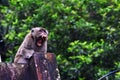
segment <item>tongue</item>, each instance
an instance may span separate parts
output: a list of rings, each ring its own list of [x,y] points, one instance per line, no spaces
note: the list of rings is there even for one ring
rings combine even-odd
[[[37,41],[37,46],[41,46],[42,44],[42,40],[38,40],[40,41]]]

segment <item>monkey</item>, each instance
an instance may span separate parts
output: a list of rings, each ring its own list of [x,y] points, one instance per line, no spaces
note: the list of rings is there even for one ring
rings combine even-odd
[[[32,56],[34,52],[36,52],[43,53],[43,54],[47,53],[47,44],[48,36],[48,32],[45,28],[39,27],[34,27],[36,28],[32,28],[31,30],[25,37],[16,54],[15,56],[14,63],[28,63],[28,61]]]
[[[44,28],[40,28],[36,27],[38,28],[34,28],[31,30],[34,40],[34,46],[33,44],[34,50],[35,52],[39,52],[46,53],[47,51],[47,45],[48,35],[48,31]]]

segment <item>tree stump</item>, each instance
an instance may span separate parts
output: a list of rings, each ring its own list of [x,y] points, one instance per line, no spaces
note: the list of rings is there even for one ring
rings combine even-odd
[[[35,52],[31,59],[30,58],[30,62],[27,64],[23,64],[7,63],[0,63],[0,80],[61,80],[60,78],[59,71],[57,65],[56,58],[55,60],[55,55],[53,53],[49,53],[45,54]]]

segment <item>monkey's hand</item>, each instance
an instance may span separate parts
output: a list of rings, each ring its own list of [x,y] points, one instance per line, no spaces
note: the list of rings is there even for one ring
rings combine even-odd
[[[34,52],[34,50],[30,49],[31,50],[27,49],[24,48],[23,50],[23,54],[24,58],[29,59],[31,58]]]

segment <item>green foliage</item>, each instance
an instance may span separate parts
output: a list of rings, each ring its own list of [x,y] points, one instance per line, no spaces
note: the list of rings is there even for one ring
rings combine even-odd
[[[7,57],[6,61],[12,61],[15,54],[24,37],[29,31],[33,26],[41,26],[46,28],[49,32],[48,51],[51,52],[55,53],[60,71],[61,77],[62,80],[95,80],[101,77],[112,70],[120,68],[120,62],[119,64],[120,56],[120,50],[119,52],[120,46],[120,15],[119,17],[120,11],[120,1],[118,0],[53,0],[51,1],[47,0],[41,1],[43,0],[10,0],[9,2],[10,6],[1,6],[0,4],[0,33],[2,33],[4,39],[9,48],[6,49],[8,58]],[[112,80],[119,79],[120,77],[119,72],[109,78]]]

